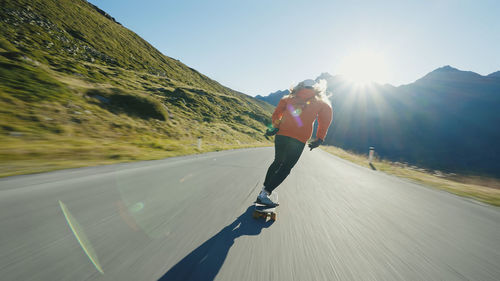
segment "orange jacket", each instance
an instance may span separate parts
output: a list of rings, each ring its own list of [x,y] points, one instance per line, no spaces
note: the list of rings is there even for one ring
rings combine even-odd
[[[292,97],[285,97],[281,99],[272,116],[273,127],[279,128],[278,135],[282,135],[294,138],[304,143],[312,136],[314,121],[317,117],[318,121],[317,138],[324,140],[325,137],[333,116],[332,108],[326,103],[315,98],[314,91],[309,89],[301,89]]]

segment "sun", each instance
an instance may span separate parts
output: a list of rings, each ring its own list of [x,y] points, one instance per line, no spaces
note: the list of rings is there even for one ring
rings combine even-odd
[[[338,74],[342,75],[348,80],[358,85],[365,85],[372,82],[376,82],[381,84],[389,82],[391,74],[388,70],[387,61],[384,56],[380,53],[368,50],[360,50],[350,54],[341,59],[338,69]]]

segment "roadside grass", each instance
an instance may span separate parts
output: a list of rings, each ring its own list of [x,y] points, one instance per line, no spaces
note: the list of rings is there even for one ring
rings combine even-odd
[[[46,172],[61,169],[73,168],[145,160],[153,160],[171,157],[217,151],[242,148],[269,146],[269,143],[262,142],[242,143],[236,142],[232,143],[224,142],[214,139],[203,139],[200,150],[197,145],[198,139],[183,139],[177,140],[148,137],[131,140],[125,139],[104,139],[94,138],[78,139],[66,137],[40,140],[28,140],[15,137],[0,137],[1,146],[0,151],[0,177]]]
[[[61,85],[64,95],[46,99],[29,97],[30,91],[4,84],[0,89],[0,177],[45,172],[54,170],[142,160],[149,160],[214,151],[271,145],[263,136],[265,119],[258,117],[270,115],[263,109],[259,109],[253,105],[244,107],[245,99],[219,97],[220,94],[203,92],[190,94],[188,100],[170,100],[171,94],[176,89],[153,79],[147,80],[153,76],[130,71],[123,77],[115,77],[103,83],[57,72],[41,64],[37,68],[44,69],[43,73]],[[121,88],[119,82],[127,79],[136,84],[137,88]],[[141,85],[156,89],[154,93],[148,93]],[[202,147],[197,149],[198,137],[202,137]],[[256,114],[256,119],[248,118],[248,115]],[[41,93],[34,89],[37,93],[50,96],[50,93]],[[29,77],[23,80],[31,81],[35,79]]]
[[[334,155],[364,167],[377,170],[389,174],[404,178],[409,179],[422,184],[444,190],[460,196],[471,198],[489,204],[496,206],[500,206],[500,180],[490,178],[465,176],[449,175],[438,172],[432,173],[418,168],[405,165],[400,163],[383,160],[375,158],[372,162],[373,168],[370,166],[366,155],[361,155],[333,146],[321,146],[323,150]]]

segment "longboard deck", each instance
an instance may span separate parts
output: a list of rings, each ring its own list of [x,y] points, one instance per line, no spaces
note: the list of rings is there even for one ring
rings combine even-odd
[[[253,218],[256,219],[263,217],[266,221],[268,216],[272,219],[271,220],[275,221],[277,217],[276,208],[279,206],[270,206],[254,202],[254,211],[252,215]],[[273,193],[271,196],[273,197],[273,201],[278,203],[277,197],[277,193]]]
[[[269,206],[257,203],[254,203],[254,207],[256,211],[266,213],[271,213],[276,211],[277,206]]]
[[[261,217],[265,219],[263,220],[267,220],[267,217],[270,217],[271,220],[274,221],[277,219],[276,207],[270,207],[265,205],[261,205],[257,203],[255,203],[255,208],[252,214],[252,217],[255,219],[261,218]]]

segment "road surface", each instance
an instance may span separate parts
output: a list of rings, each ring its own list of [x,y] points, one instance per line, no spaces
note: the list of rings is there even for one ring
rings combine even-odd
[[[0,280],[295,280],[500,280],[500,208],[488,206],[441,191],[419,185],[352,164],[320,150],[306,150],[291,174],[278,189],[281,204],[276,222],[251,219],[251,206],[262,185],[264,175],[273,158],[273,147],[219,152],[160,160],[67,170],[41,174],[0,179]]]

